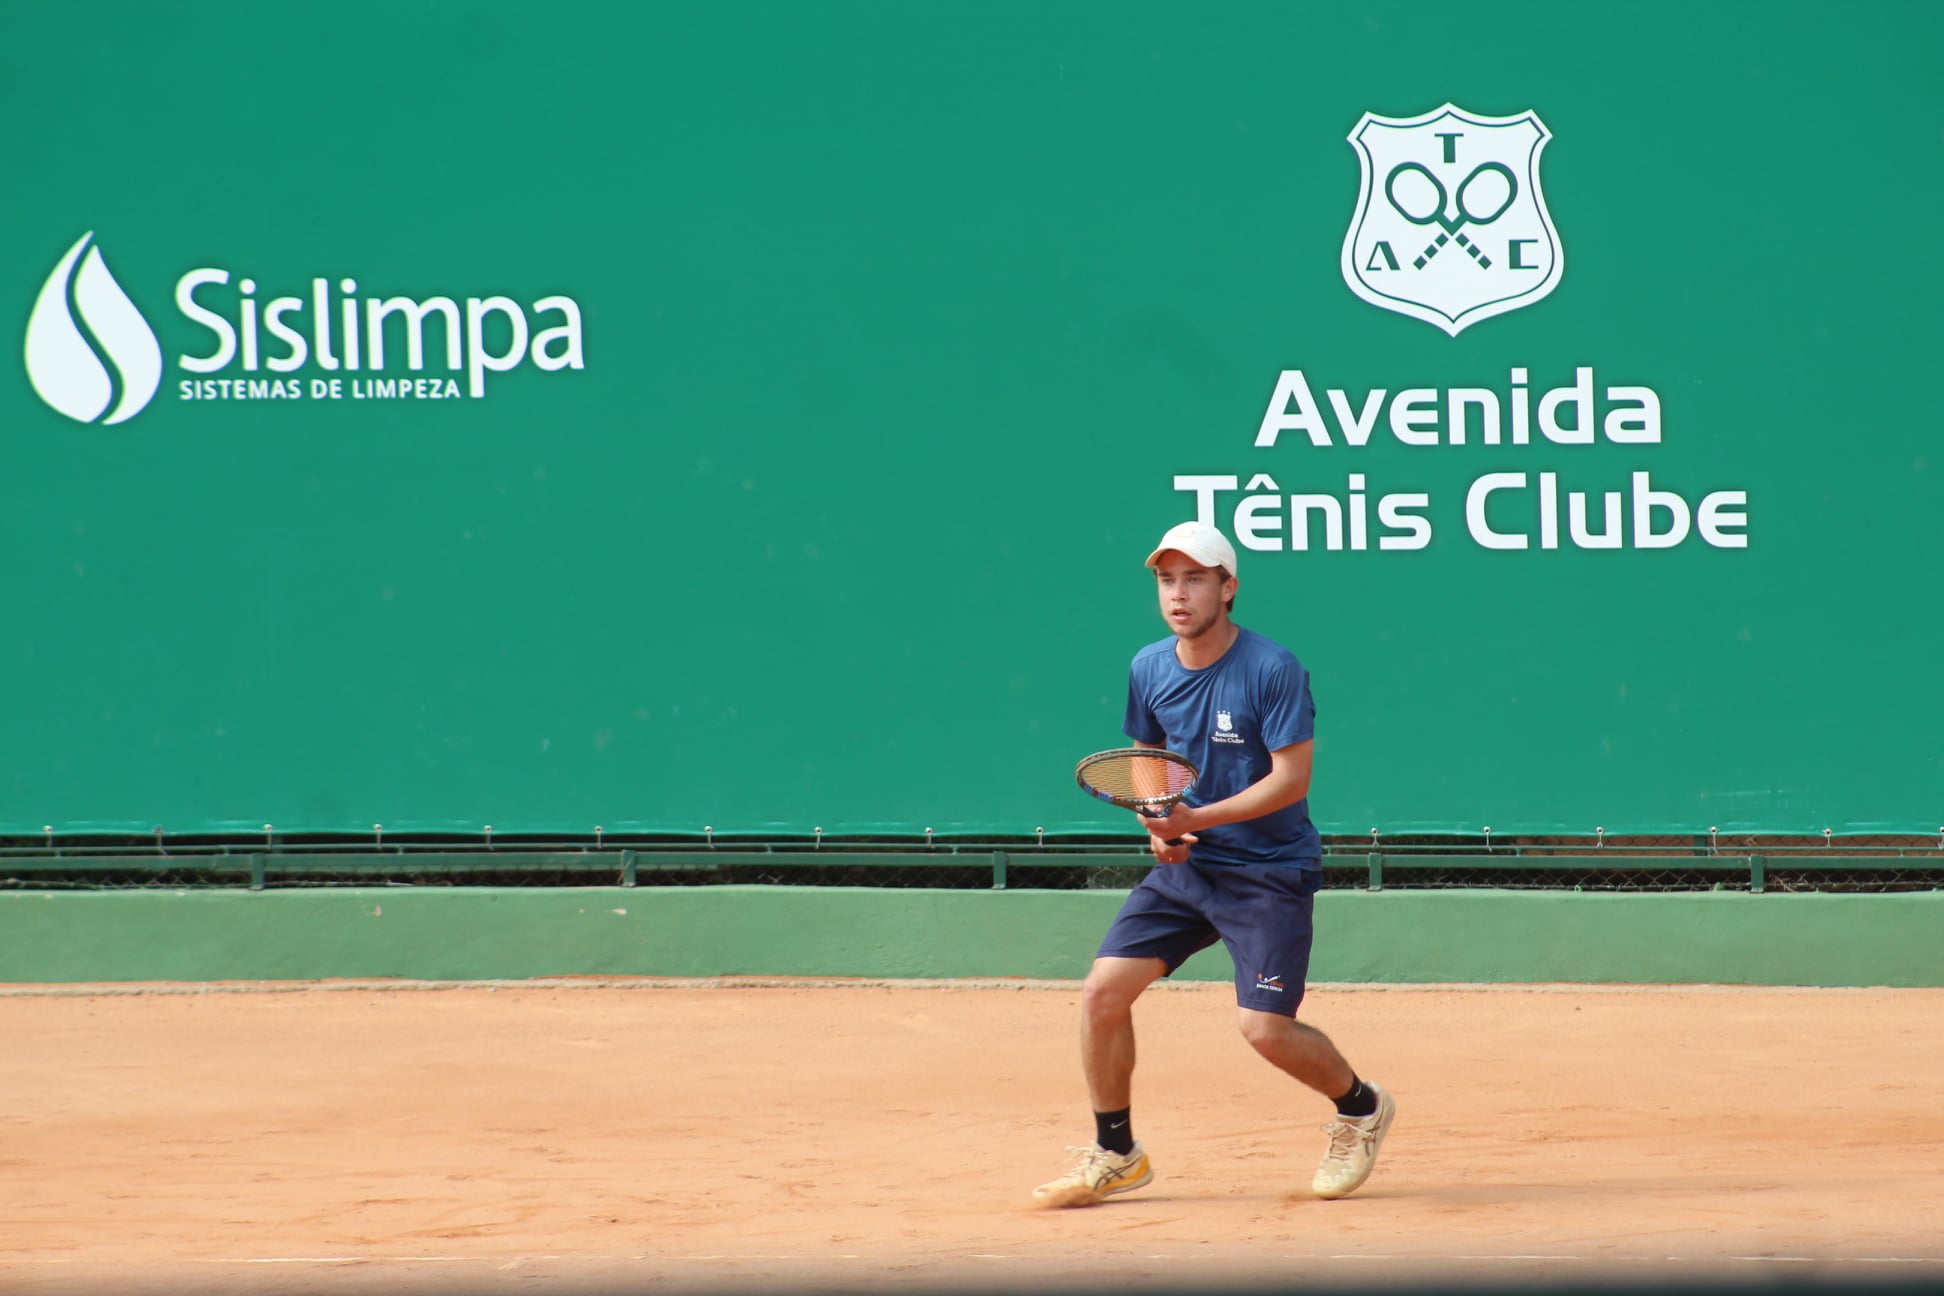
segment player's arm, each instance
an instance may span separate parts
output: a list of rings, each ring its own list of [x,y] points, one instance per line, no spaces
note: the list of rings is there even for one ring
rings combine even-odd
[[[1203,806],[1176,805],[1165,819],[1154,819],[1149,831],[1167,839],[1217,826],[1260,818],[1298,802],[1307,796],[1311,779],[1314,739],[1308,739],[1270,752],[1271,769],[1263,778],[1233,796]]]

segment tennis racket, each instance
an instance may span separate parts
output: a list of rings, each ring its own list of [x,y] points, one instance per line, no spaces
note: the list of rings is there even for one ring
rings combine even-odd
[[[1187,796],[1199,780],[1199,771],[1187,758],[1162,748],[1117,748],[1094,753],[1080,761],[1074,774],[1079,787],[1096,798],[1133,811],[1145,817],[1160,817]],[[1171,839],[1168,845],[1181,845],[1181,839]]]

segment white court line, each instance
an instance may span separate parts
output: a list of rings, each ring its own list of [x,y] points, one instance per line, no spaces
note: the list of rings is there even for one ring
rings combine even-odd
[[[1729,1256],[1721,1258],[1738,1261],[1840,1264],[1944,1264],[1944,1257],[1859,1256],[1855,1257],[1750,1256]]]
[[[1909,1256],[1645,1255],[1601,1256],[1514,1253],[1500,1254],[1466,1253],[1442,1256],[1431,1254],[1361,1253],[1320,1254],[1288,1253],[1281,1258],[1297,1260],[1433,1263],[1457,1261],[1494,1262],[1547,1262],[1603,1265],[1629,1263],[1704,1264],[1726,1262],[1765,1264],[1895,1264],[1944,1265],[1944,1256]],[[223,1257],[191,1259],[189,1263],[212,1265],[249,1264],[375,1265],[433,1263],[491,1263],[505,1268],[527,1263],[614,1258],[621,1257],[543,1255],[508,1258],[497,1256],[356,1255],[352,1256]],[[719,1253],[664,1256],[643,1253],[624,1258],[646,1262],[713,1262],[852,1260],[873,1263],[902,1262],[911,1258],[900,1252],[888,1255],[795,1253]],[[966,1253],[941,1259],[1030,1260],[1035,1257],[998,1253]],[[1184,1260],[1197,1263],[1206,1258],[1153,1252],[1145,1260]],[[71,1257],[41,1259],[40,1264],[74,1263]]]
[[[371,1264],[487,1262],[498,1257],[435,1256],[339,1256],[335,1257],[238,1257],[193,1259],[191,1263],[212,1264]]]

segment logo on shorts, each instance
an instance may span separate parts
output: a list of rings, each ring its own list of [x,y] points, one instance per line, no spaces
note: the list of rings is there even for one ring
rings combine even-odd
[[[1563,274],[1563,248],[1546,206],[1539,175],[1540,155],[1551,135],[1533,111],[1509,117],[1485,117],[1447,105],[1421,116],[1396,120],[1366,113],[1349,136],[1361,164],[1361,194],[1342,248],[1341,269],[1349,289],[1368,303],[1426,321],[1453,336],[1477,321],[1537,303],[1551,292]]]
[[[1278,975],[1270,976],[1259,973],[1256,976],[1256,989],[1260,991],[1267,991],[1282,994],[1285,988],[1282,983],[1282,977]]]

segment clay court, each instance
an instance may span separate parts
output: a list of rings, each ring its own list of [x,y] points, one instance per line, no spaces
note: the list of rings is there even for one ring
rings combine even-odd
[[[1075,1050],[1077,986],[1045,983],[805,984],[589,982],[452,987],[18,987],[0,994],[0,1286],[11,1292],[236,1292],[1128,1285],[1156,1289],[1203,1285],[1854,1279],[1936,1282],[1943,1275],[1944,989],[1510,988],[1314,988],[1302,1014],[1399,1096],[1400,1116],[1372,1181],[1352,1199],[1323,1203],[1307,1192],[1328,1108],[1257,1060],[1237,1034],[1227,985],[1164,986],[1141,1001],[1134,1121],[1157,1166],[1151,1187],[1088,1210],[1035,1212],[1028,1195],[1090,1131]]]

